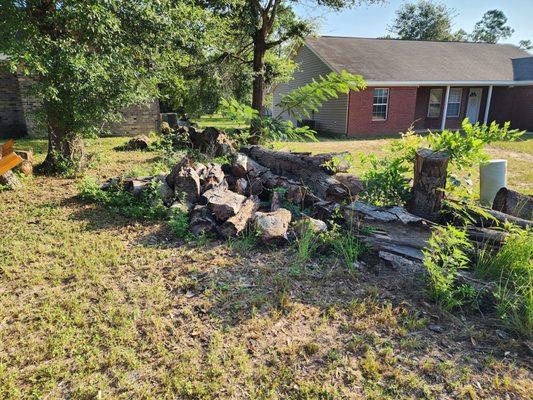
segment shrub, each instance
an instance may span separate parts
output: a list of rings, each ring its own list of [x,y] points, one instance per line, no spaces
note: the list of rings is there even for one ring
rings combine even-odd
[[[478,274],[482,277],[496,282],[495,296],[497,301],[496,311],[505,324],[522,335],[529,337],[533,336],[533,236],[530,231],[515,229],[507,239],[499,251],[495,253],[488,247],[484,247],[480,250],[475,267]]]
[[[424,250],[424,265],[428,271],[429,287],[429,293],[432,299],[446,309],[452,309],[470,302],[475,294],[470,286],[466,285],[459,285],[457,282],[457,276],[458,270],[467,268],[469,264],[469,259],[465,251],[474,248],[468,240],[466,232],[450,225],[441,227],[436,227],[428,244],[428,248]]]
[[[191,239],[192,235],[189,230],[190,227],[189,222],[189,218],[188,214],[181,210],[173,210],[169,219],[168,224],[172,231],[177,237],[182,238],[187,240]]]

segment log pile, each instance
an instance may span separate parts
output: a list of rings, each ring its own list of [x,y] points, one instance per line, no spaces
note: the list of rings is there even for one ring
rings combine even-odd
[[[215,163],[204,164],[196,162],[189,157],[184,157],[173,166],[169,174],[149,177],[123,180],[111,180],[104,184],[103,189],[115,188],[120,185],[135,196],[139,196],[156,181],[159,185],[160,195],[165,205],[189,213],[190,231],[194,234],[217,234],[225,238],[239,235],[251,224],[265,241],[286,241],[293,214],[283,205],[288,203],[311,208],[326,201],[347,202],[354,200],[363,189],[358,177],[347,173],[348,166],[341,161],[332,164],[333,157],[341,159],[338,154],[322,154],[314,156],[304,153],[277,152],[258,146],[244,147],[243,152],[234,153],[230,163],[222,165]],[[207,151],[207,147],[214,143],[220,150],[226,143],[217,130],[209,128],[203,131],[195,131],[187,127],[193,147]],[[328,228],[324,222],[308,218],[314,230],[321,231]]]

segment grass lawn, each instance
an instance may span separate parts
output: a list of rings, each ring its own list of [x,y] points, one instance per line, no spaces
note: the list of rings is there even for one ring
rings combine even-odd
[[[476,398],[527,399],[533,391],[531,360],[521,341],[502,333],[496,319],[471,316],[466,318],[445,314],[426,302],[418,283],[401,278],[393,271],[376,267],[372,273],[350,271],[332,256],[321,256],[299,266],[291,248],[247,249],[244,242],[201,240],[188,244],[175,237],[164,222],[144,222],[122,217],[96,204],[86,204],[78,198],[77,179],[39,176],[26,180],[24,189],[0,194],[0,399],[421,399]],[[131,171],[151,171],[158,156],[155,152],[118,152],[112,148],[126,142],[125,138],[88,140],[89,150],[97,154],[88,173],[102,179]],[[493,147],[494,155],[510,157],[511,183],[531,190],[532,142],[528,140],[519,144]],[[388,140],[287,144],[292,149],[319,151],[348,150],[358,153],[381,148]],[[40,162],[44,157],[45,141],[18,140],[19,148],[33,147]]]

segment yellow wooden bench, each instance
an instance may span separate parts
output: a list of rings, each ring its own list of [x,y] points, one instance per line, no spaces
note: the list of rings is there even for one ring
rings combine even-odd
[[[23,159],[16,154],[13,149],[14,145],[14,140],[9,140],[9,141],[0,146],[0,176],[4,174],[12,169],[21,163],[22,163]]]

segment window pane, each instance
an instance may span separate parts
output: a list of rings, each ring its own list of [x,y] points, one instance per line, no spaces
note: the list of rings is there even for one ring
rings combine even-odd
[[[455,117],[459,116],[460,104],[458,103],[452,103],[448,105],[447,116],[450,117]]]
[[[440,104],[431,104],[429,105],[428,116],[431,117],[439,117],[440,115]]]
[[[462,88],[452,88],[450,91],[449,99],[449,103],[459,103],[461,102],[462,92]]]
[[[434,104],[436,103],[440,104],[441,102],[443,89],[431,89],[430,94],[430,101],[429,99],[430,104]]]
[[[382,89],[374,89],[372,119],[375,120],[386,120],[387,116],[388,98],[389,94],[389,90],[381,88]]]

